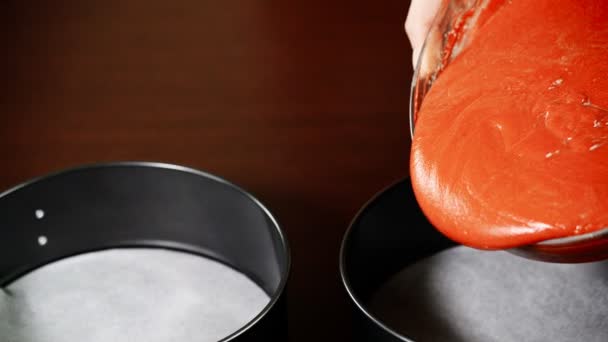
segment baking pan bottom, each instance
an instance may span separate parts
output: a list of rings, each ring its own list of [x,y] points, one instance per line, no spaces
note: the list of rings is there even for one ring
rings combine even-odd
[[[183,341],[218,341],[243,327],[264,309],[271,299],[259,286],[241,273],[219,262],[193,254],[157,248],[120,248],[87,253],[60,260],[37,269],[9,284],[4,291],[0,291],[0,341],[37,342],[65,342],[148,341],[152,342]]]
[[[414,264],[397,273],[375,293],[369,303],[370,311],[396,331],[417,341],[492,342],[533,341],[573,341],[602,342],[608,339],[608,261],[585,264],[561,264],[543,263],[515,257],[510,253],[483,251],[461,246],[448,249]]]

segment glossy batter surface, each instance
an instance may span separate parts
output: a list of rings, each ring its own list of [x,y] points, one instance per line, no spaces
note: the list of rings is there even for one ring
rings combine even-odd
[[[608,227],[608,2],[601,0],[513,0],[491,7],[491,16],[475,33],[470,45],[447,66],[424,99],[417,119],[411,157],[411,177],[418,202],[432,223],[447,236],[466,245],[487,249],[508,248],[550,239],[585,233]]]

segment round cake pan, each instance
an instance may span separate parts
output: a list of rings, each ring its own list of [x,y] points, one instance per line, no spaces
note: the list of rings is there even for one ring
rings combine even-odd
[[[411,341],[388,326],[368,308],[368,304],[376,291],[393,275],[406,266],[454,244],[430,227],[425,217],[417,208],[417,204],[411,192],[408,180],[393,185],[382,191],[364,205],[351,224],[343,239],[340,254],[340,270],[342,281],[353,305],[354,335],[357,341]]]
[[[182,166],[144,162],[120,162],[79,167],[33,180],[3,193],[0,197],[0,327],[10,342],[66,341],[78,339],[80,329],[92,341],[111,339],[115,341],[170,341],[186,339],[192,341],[266,341],[287,339],[285,292],[290,266],[290,254],[286,237],[269,211],[254,197],[240,188],[218,177]],[[94,319],[82,316],[82,322],[65,323],[65,317],[75,318],[92,313]],[[234,318],[247,309],[250,317],[240,322]],[[214,338],[209,332],[217,333],[231,323],[233,327]],[[249,287],[251,294],[238,292],[244,286]],[[63,324],[64,332],[50,331]],[[41,317],[40,312],[48,312],[50,317]],[[65,307],[55,307],[62,303],[72,303]],[[220,318],[213,315],[221,308]],[[35,334],[38,323],[42,330]],[[102,310],[108,315],[99,318]],[[28,291],[41,292],[33,296]]]
[[[414,196],[409,179],[405,179],[380,192],[363,207],[352,222],[343,239],[340,255],[340,269],[342,281],[352,304],[354,337],[358,341],[460,341],[465,342],[550,341],[588,341],[599,342],[608,340],[608,261],[579,264],[563,264],[547,263],[518,257],[506,251],[483,251],[456,244],[444,236],[429,223],[419,208]]]

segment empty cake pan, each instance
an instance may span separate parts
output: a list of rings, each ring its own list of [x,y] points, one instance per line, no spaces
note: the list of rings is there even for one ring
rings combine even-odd
[[[577,264],[564,264],[548,263],[521,258],[505,251],[482,251],[455,244],[440,233],[428,222],[418,206],[408,178],[385,189],[366,204],[353,221],[343,240],[340,257],[340,270],[343,283],[352,303],[354,319],[354,335],[358,341],[429,341],[496,342],[529,341],[587,341],[599,342],[608,340],[608,265],[606,261]]]
[[[135,341],[253,341],[287,340],[285,289],[290,267],[290,255],[286,238],[269,211],[250,194],[220,178],[190,168],[160,163],[124,162],[80,167],[43,177],[13,188],[0,196],[0,340],[12,342]]]

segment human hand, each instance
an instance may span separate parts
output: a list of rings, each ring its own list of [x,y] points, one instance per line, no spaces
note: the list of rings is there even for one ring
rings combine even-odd
[[[412,59],[413,66],[415,68],[423,43],[432,24],[436,14],[440,8],[442,0],[412,0],[405,23],[405,30],[413,50]]]

